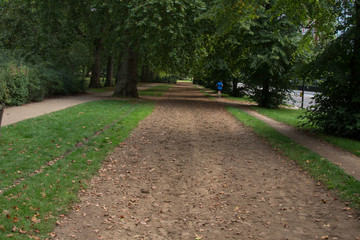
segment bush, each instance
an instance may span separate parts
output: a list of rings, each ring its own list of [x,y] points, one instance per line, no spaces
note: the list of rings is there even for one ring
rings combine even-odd
[[[2,63],[0,76],[1,80],[2,90],[0,94],[0,101],[8,105],[21,105],[28,102],[28,97],[29,93],[28,89],[29,79],[29,68],[24,65],[17,65],[13,63],[8,63],[3,65]]]
[[[17,57],[6,51],[0,51],[0,101],[8,105],[21,105],[28,102],[35,101],[42,101],[45,97],[52,96],[70,95],[84,91],[84,85],[75,74],[66,69],[56,69],[53,65],[39,61],[36,65],[25,63]]]
[[[314,97],[316,105],[309,108],[304,117],[308,120],[307,125],[309,125],[322,130],[326,133],[344,137],[348,137],[356,139],[360,139],[360,100],[354,97],[349,94],[352,90],[348,81],[340,81],[332,76],[328,76],[326,80],[320,85],[322,88],[322,92]],[[360,97],[360,90],[356,95]]]
[[[308,65],[307,73],[323,81],[320,83],[321,93],[316,95],[314,98],[316,105],[310,108],[304,117],[308,122],[307,124],[316,128],[322,130],[326,133],[344,137],[348,137],[360,140],[360,84],[358,84],[359,79],[353,78],[351,68],[351,61],[355,53],[354,46],[355,28],[349,28],[348,30],[327,45],[325,49]]]

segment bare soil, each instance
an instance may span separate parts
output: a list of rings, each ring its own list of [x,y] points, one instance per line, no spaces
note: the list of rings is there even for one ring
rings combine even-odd
[[[91,181],[89,188],[80,193],[80,202],[73,206],[73,210],[60,220],[52,236],[56,239],[189,239],[193,240],[208,239],[360,239],[360,222],[358,213],[336,198],[334,193],[327,190],[292,163],[265,143],[250,130],[228,114],[221,103],[206,98],[189,84],[179,83],[160,99],[155,99],[156,107],[154,113],[140,123],[129,138],[109,155],[98,174]]]

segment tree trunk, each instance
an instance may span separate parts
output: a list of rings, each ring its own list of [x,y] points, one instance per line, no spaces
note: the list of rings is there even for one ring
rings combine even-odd
[[[118,81],[121,77],[120,78],[122,64],[124,60],[123,61],[124,53],[120,53],[119,56],[118,64],[117,66],[117,70],[116,74],[117,72],[115,84],[116,85]]]
[[[122,63],[121,70],[120,69],[119,79],[117,79],[114,94],[115,96],[130,97],[134,97],[138,98],[139,97],[137,89],[137,63],[138,57],[137,53],[133,51],[134,50],[129,47],[128,47],[125,52],[125,57]]]
[[[114,86],[113,79],[113,73],[114,65],[113,56],[111,55],[109,55],[108,58],[107,70],[106,81],[104,85],[104,87],[112,87]]]
[[[270,103],[269,99],[270,91],[270,80],[268,79],[264,79],[264,81],[262,85],[261,95],[260,100],[258,104],[261,107],[270,108],[271,103]]]
[[[233,78],[232,81],[232,88],[233,96],[237,96],[236,97],[239,95],[238,88],[237,89],[238,82],[236,78]]]
[[[150,69],[148,65],[144,65],[142,68],[141,79],[140,77],[142,83],[143,82],[151,82],[153,80],[154,76],[153,72]]]
[[[353,55],[351,61],[350,65],[351,69],[351,89],[353,90],[353,94],[356,99],[357,95],[360,90],[360,0],[356,0],[355,3],[355,17],[356,21],[355,26],[354,47]]]
[[[95,39],[94,43],[95,47],[94,54],[94,62],[92,68],[92,73],[91,75],[89,88],[101,88],[100,80],[101,66],[101,52],[103,47],[102,44],[102,39]]]
[[[5,104],[3,103],[1,104],[0,105],[0,138],[1,136],[1,124],[3,116],[3,113],[5,108]]]

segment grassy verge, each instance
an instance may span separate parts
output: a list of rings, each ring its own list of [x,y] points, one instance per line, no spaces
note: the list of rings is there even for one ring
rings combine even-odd
[[[301,129],[309,131],[313,129],[308,128],[300,127],[302,123],[299,117],[302,114],[307,110],[301,109],[268,109],[256,107],[253,107],[254,110],[277,121],[282,122]],[[313,132],[320,138],[342,149],[350,152],[360,157],[360,141],[344,138],[326,135],[322,134],[318,132]]]
[[[182,80],[177,80],[177,82],[185,82],[192,83],[192,80],[190,79],[180,79]]]
[[[40,239],[45,239],[52,230],[59,216],[67,211],[73,202],[77,200],[77,194],[80,189],[86,188],[86,182],[97,172],[106,156],[110,152],[121,142],[125,140],[135,126],[153,110],[153,104],[144,102],[108,100],[87,103],[40,117],[28,120],[2,128],[2,137],[0,141],[0,209],[0,239],[27,239],[31,238]]]
[[[112,92],[114,91],[114,87],[105,87],[103,88],[92,88],[88,89],[88,92],[100,93],[107,92]]]
[[[203,93],[203,94],[211,99],[215,99],[217,98],[213,96],[213,94],[217,94],[217,92],[211,89],[209,89],[195,85],[196,88],[200,90],[199,91]]]
[[[228,111],[247,126],[252,127],[257,134],[268,141],[273,148],[277,149],[290,159],[296,162],[300,167],[306,171],[317,180],[320,181],[330,189],[337,191],[341,199],[350,202],[353,207],[360,209],[360,182],[355,179],[344,172],[344,170],[323,158],[319,155],[304,147],[294,142],[290,139],[284,136],[260,120],[238,109],[229,107]]]
[[[142,96],[161,96],[173,86],[168,84],[166,85],[160,85],[148,88],[149,89],[139,91],[139,95]]]
[[[222,96],[227,98],[228,99],[234,101],[245,102],[256,103],[252,100],[251,100],[249,96],[238,97],[234,97],[229,94],[222,94]]]

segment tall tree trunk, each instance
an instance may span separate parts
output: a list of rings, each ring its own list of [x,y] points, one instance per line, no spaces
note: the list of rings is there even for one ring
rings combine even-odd
[[[101,88],[100,80],[101,66],[101,52],[103,47],[102,43],[102,39],[95,39],[94,44],[95,48],[94,53],[94,62],[92,68],[92,73],[91,75],[89,88]]]
[[[357,94],[359,94],[360,90],[360,0],[356,0],[355,3],[355,16],[356,22],[355,26],[354,47],[353,55],[351,61],[350,65],[351,69],[351,88],[353,91],[354,98],[358,97]]]
[[[132,48],[128,47],[125,52],[125,57],[122,63],[121,70],[120,69],[119,79],[117,79],[114,94],[116,96],[130,97],[134,97],[138,98],[139,97],[137,89],[137,64],[138,56],[136,52],[134,52]]]
[[[150,69],[148,65],[144,65],[142,68],[141,77],[141,82],[151,82],[153,80],[154,76],[153,72]]]
[[[264,107],[267,108],[271,107],[270,98],[269,100],[270,90],[270,79],[264,79],[264,81],[262,85],[261,96],[258,104],[260,107]]]
[[[119,58],[117,68],[115,85],[116,85],[118,81],[121,77],[120,78],[122,64],[124,60],[123,61],[124,53],[120,53],[119,56]]]
[[[108,58],[107,70],[106,81],[104,85],[104,87],[110,87],[114,86],[113,79],[113,73],[114,65],[113,56],[111,55],[109,55]]]
[[[233,95],[237,97],[239,95],[238,88],[237,89],[238,82],[236,78],[233,78],[232,81],[232,89]]]

